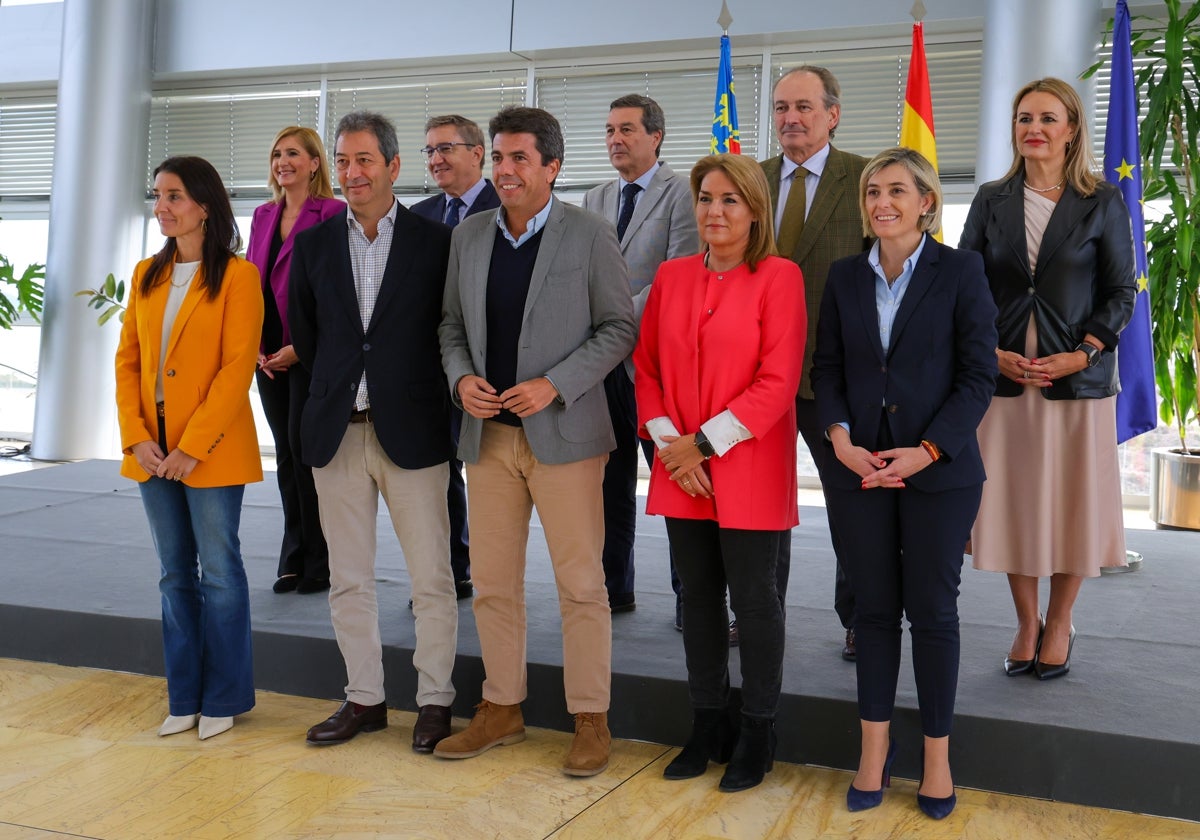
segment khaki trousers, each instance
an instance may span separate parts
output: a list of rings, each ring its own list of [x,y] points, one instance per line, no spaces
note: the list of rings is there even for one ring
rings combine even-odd
[[[535,458],[522,429],[492,421],[484,422],[478,464],[467,464],[469,530],[472,535],[472,573],[476,591],[474,610],[486,674],[482,697],[498,705],[520,704],[527,696],[525,577],[526,550],[531,512],[535,506],[545,533],[556,581],[562,622],[564,686],[569,713],[605,712],[609,709],[611,668],[611,617],[601,560],[604,537],[602,485],[607,454],[561,465],[544,465]]]
[[[418,673],[416,704],[450,706],[456,694],[451,681],[457,642],[457,602],[449,558],[449,525],[446,500],[448,464],[407,471],[395,465],[381,448],[372,423],[351,423],[336,454],[326,467],[313,469],[319,499],[321,523],[329,546],[331,588],[329,598],[332,623],[347,669],[346,699],[366,706],[384,702],[384,676],[375,581],[376,525],[379,498],[382,494],[403,553],[411,581],[416,640],[413,663]]]

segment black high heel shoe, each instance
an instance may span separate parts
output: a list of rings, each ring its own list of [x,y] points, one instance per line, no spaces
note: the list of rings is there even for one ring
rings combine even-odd
[[[1015,660],[1006,656],[1004,662],[1004,670],[1007,676],[1016,676],[1032,672],[1034,669],[1034,664],[1038,658],[1045,628],[1044,620],[1039,615],[1039,631],[1033,658],[1025,660]]]
[[[772,771],[776,740],[773,719],[743,716],[737,743],[725,772],[719,784],[719,789],[724,792],[736,792],[756,786],[762,782],[766,773]]]
[[[1071,655],[1076,635],[1076,631],[1073,624],[1070,629],[1068,650],[1065,662],[1058,664],[1047,664],[1041,661],[1039,656],[1034,663],[1034,672],[1039,680],[1047,680],[1063,676],[1069,672]]]
[[[926,796],[920,793],[920,788],[923,783],[924,763],[924,747],[922,746],[921,754],[922,776],[918,784],[917,803],[920,810],[928,817],[935,820],[941,820],[950,815],[956,806],[956,793],[952,792],[949,797],[936,797]]]
[[[714,709],[696,708],[694,712],[692,732],[684,748],[668,765],[663,772],[663,778],[669,780],[680,780],[694,778],[704,774],[710,760],[722,764],[729,762],[738,737],[737,725],[727,709]]]
[[[882,801],[884,788],[890,787],[891,767],[897,752],[897,742],[891,738],[883,770],[880,789],[872,791],[864,791],[856,788],[852,782],[848,788],[846,796],[847,807],[850,812],[856,812],[870,809],[879,806]]]

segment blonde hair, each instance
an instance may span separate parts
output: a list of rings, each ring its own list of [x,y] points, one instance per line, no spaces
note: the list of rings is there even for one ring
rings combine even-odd
[[[940,230],[943,198],[940,182],[936,169],[922,154],[908,147],[893,147],[878,154],[867,163],[860,178],[859,193],[859,208],[865,237],[875,237],[866,208],[866,193],[869,179],[883,169],[894,164],[904,167],[910,175],[921,196],[932,196],[933,201],[929,210],[918,218],[918,230],[934,235]]]
[[[296,137],[304,150],[311,156],[318,160],[318,167],[309,180],[308,191],[311,198],[334,198],[328,164],[323,144],[317,132],[310,128],[298,126],[290,126],[280,130],[271,144],[268,160],[268,185],[272,193],[272,200],[277,203],[283,199],[284,193],[275,177],[271,163],[273,153],[279,142],[288,137]]]
[[[1068,184],[1081,196],[1092,196],[1101,180],[1095,173],[1096,165],[1088,136],[1086,122],[1083,118],[1083,105],[1077,91],[1068,83],[1053,76],[1030,81],[1019,90],[1013,100],[1011,136],[1014,158],[1012,165],[1005,176],[1006,180],[1017,174],[1024,176],[1025,168],[1024,158],[1020,154],[1016,139],[1016,121],[1021,100],[1031,93],[1038,92],[1048,93],[1060,101],[1066,110],[1069,125],[1075,130],[1074,136],[1067,142],[1064,169],[1064,176]]]
[[[698,201],[701,185],[705,176],[714,171],[720,171],[728,177],[735,189],[745,200],[752,215],[750,234],[744,258],[751,272],[756,270],[758,262],[776,252],[768,183],[760,165],[751,158],[736,154],[723,153],[704,157],[697,162],[691,171],[690,181],[694,207]]]

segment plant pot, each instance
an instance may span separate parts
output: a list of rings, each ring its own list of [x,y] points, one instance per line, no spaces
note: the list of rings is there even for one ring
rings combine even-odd
[[[1152,454],[1150,485],[1149,514],[1152,521],[1161,526],[1196,530],[1200,530],[1200,454],[1183,454],[1180,449],[1153,449]]]

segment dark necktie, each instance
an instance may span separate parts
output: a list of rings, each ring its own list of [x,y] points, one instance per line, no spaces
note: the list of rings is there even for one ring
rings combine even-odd
[[[619,241],[622,240],[633,214],[635,206],[635,197],[642,189],[637,183],[629,183],[622,188],[623,201],[616,227]]]
[[[461,198],[453,197],[448,200],[445,220],[445,224],[452,228],[456,227],[460,221],[460,208],[466,207]]]

